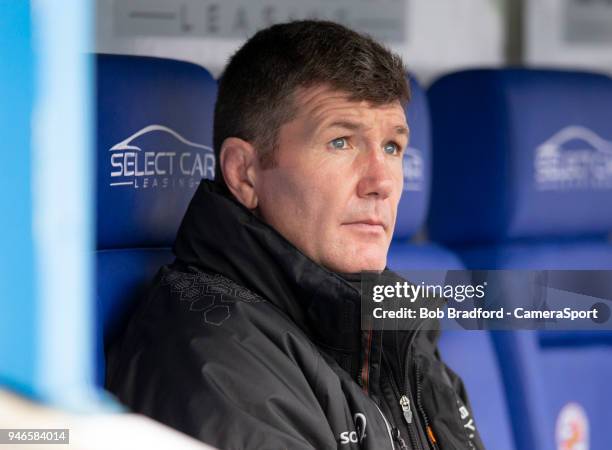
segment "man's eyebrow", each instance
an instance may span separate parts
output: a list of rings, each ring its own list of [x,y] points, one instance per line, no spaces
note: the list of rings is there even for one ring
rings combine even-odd
[[[396,133],[399,134],[408,136],[409,134],[409,128],[405,126],[396,126],[395,129]]]

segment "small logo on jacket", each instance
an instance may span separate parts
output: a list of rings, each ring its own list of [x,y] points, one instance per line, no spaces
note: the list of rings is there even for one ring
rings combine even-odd
[[[582,407],[576,403],[567,403],[561,410],[558,416],[555,429],[557,448],[559,450],[589,450],[589,426],[586,413]]]
[[[605,189],[612,189],[612,142],[607,141],[590,129],[580,126],[568,126],[559,131],[536,148],[534,160],[534,175],[537,190],[548,190]]]
[[[361,443],[366,435],[366,431],[367,421],[365,415],[362,413],[356,413],[354,416],[354,420],[356,431],[347,431],[340,433],[340,444],[344,445],[352,443]]]
[[[129,186],[135,189],[160,188],[186,188],[195,189],[202,178],[214,179],[215,161],[213,149],[208,146],[190,141],[171,128],[157,124],[146,126],[110,148],[110,187]]]
[[[476,430],[475,424],[473,419],[468,409],[463,403],[458,400],[457,402],[459,407],[459,411],[461,419],[463,422],[463,426],[465,430],[470,441],[474,439]]]

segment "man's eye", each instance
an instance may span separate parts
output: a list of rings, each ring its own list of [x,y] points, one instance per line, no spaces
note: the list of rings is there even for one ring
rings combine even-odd
[[[330,141],[330,144],[333,149],[346,149],[348,146],[348,142],[346,138],[342,137],[343,138],[337,138]]]
[[[399,153],[401,149],[400,149],[399,145],[393,142],[388,142],[390,143],[385,144],[383,148],[383,149],[386,154],[394,155]]]

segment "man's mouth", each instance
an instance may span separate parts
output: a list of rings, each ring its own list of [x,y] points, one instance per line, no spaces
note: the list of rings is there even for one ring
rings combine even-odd
[[[386,229],[384,222],[377,219],[365,219],[361,220],[357,220],[349,222],[344,223],[343,225],[348,226],[355,230],[371,233],[384,233]]]

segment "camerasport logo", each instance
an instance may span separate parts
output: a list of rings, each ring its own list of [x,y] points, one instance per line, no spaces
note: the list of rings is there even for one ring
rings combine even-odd
[[[561,410],[557,418],[555,434],[556,436],[557,450],[589,450],[589,426],[587,417],[583,408],[577,403],[567,403]]]
[[[424,168],[424,160],[421,151],[413,147],[407,147],[404,153],[403,160],[403,176],[404,180],[403,189],[405,191],[421,191],[424,186],[424,177],[425,173]]]
[[[109,149],[110,179],[110,186],[137,189],[166,189],[195,188],[203,178],[213,179],[215,170],[215,159],[213,149],[208,146],[190,141],[174,130],[162,125],[154,124],[145,127],[113,146]]]
[[[536,148],[534,163],[535,184],[538,190],[566,190],[589,189],[612,189],[612,143],[606,140],[590,129],[580,126],[569,126],[562,129]]]

